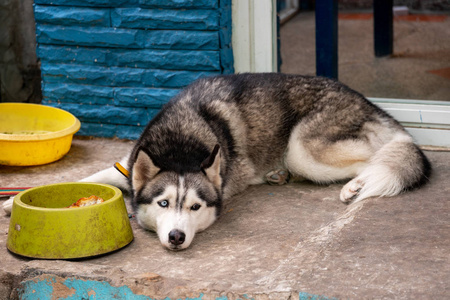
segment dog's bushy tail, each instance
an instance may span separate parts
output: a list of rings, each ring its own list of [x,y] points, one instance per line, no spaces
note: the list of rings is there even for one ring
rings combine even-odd
[[[355,178],[348,183],[343,189],[341,193],[341,200],[345,202],[351,201],[356,202],[369,197],[380,196],[394,196],[399,194],[404,191],[416,188],[426,183],[429,179],[431,172],[431,165],[427,158],[414,142],[411,137],[405,133],[399,133],[389,142],[377,151],[370,161],[369,166],[365,169]]]

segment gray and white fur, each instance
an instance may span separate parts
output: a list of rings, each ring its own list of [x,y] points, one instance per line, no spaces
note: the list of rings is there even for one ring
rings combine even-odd
[[[402,126],[385,112],[345,85],[326,78],[270,73],[217,76],[198,80],[183,90],[167,104],[147,126],[124,164],[132,173],[127,183],[124,177],[112,168],[88,177],[85,181],[99,181],[114,184],[132,191],[132,205],[141,226],[157,232],[162,244],[170,249],[176,250],[188,248],[196,232],[203,230],[213,223],[220,213],[222,201],[244,190],[250,185],[268,182],[285,183],[287,173],[292,178],[304,178],[319,183],[327,183],[351,179],[342,189],[339,197],[342,202],[355,202],[371,197],[392,196],[421,185],[427,181],[431,171],[430,163]]]

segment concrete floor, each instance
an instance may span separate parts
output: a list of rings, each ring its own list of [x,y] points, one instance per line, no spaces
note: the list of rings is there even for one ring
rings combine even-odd
[[[337,199],[342,184],[319,186],[307,182],[280,186],[253,186],[227,203],[220,219],[211,227],[197,236],[190,248],[180,252],[171,252],[162,247],[156,235],[139,228],[135,220],[131,219],[135,240],[128,246],[119,251],[99,257],[68,261],[34,260],[11,254],[5,247],[9,218],[2,214],[0,218],[0,299],[18,298],[32,299],[39,290],[41,299],[74,295],[77,300],[90,291],[104,296],[96,299],[107,299],[119,289],[127,289],[129,299],[141,299],[135,295],[146,295],[152,298],[189,299],[300,299],[317,296],[351,299],[369,298],[426,299],[442,299],[450,297],[450,208],[449,204],[450,152],[426,152],[434,167],[431,183],[418,190],[387,199],[372,199],[353,205],[344,205]],[[35,186],[52,183],[78,180],[110,165],[127,152],[132,143],[119,140],[76,138],[70,151],[62,160],[48,165],[33,167],[0,167],[0,186]],[[101,283],[103,288],[94,288]]]
[[[55,298],[88,299],[144,299],[140,294],[155,299],[297,299],[450,299],[450,152],[426,152],[434,167],[431,183],[420,189],[391,198],[372,199],[353,205],[343,205],[338,198],[342,184],[319,186],[306,182],[281,186],[255,185],[226,203],[222,216],[213,226],[198,235],[189,249],[179,252],[171,252],[163,248],[155,234],[143,230],[131,219],[135,240],[128,246],[116,252],[99,257],[70,261],[33,260],[11,254],[5,247],[9,218],[0,213],[0,299],[50,299]],[[448,39],[441,44],[442,52],[437,51],[432,33],[426,31],[428,53],[437,53],[442,59],[424,57],[419,68],[407,69],[408,64],[414,65],[418,62],[415,42],[403,56],[377,59],[372,56],[370,21],[340,21],[340,30],[355,30],[340,39],[340,79],[368,96],[379,97],[449,100],[449,80],[425,71],[449,67]],[[61,161],[38,167],[0,167],[0,186],[37,186],[52,183],[78,180],[111,165],[126,154],[133,142],[118,140],[76,138],[69,153]],[[302,31],[299,39],[290,38],[289,48],[285,40],[288,29],[298,35],[302,29],[311,30],[311,14],[302,14],[282,28],[283,71],[314,75],[314,52],[310,32]],[[410,25],[401,36],[396,34],[396,53],[401,41],[428,26]],[[353,45],[349,52],[341,44]],[[448,25],[438,30],[448,32]]]

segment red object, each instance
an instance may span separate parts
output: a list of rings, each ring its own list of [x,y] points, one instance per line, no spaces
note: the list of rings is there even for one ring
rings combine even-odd
[[[0,190],[0,195],[16,195],[21,192],[25,190],[32,188],[30,187],[1,187]]]

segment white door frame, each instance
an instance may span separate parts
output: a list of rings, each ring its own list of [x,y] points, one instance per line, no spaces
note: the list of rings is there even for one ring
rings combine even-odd
[[[234,61],[235,73],[252,72],[277,72],[277,47],[276,0],[234,0],[232,3],[232,42]]]

